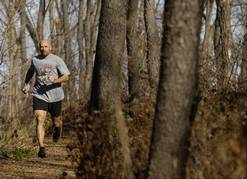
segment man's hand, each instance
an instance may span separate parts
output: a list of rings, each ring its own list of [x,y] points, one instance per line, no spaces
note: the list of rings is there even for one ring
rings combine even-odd
[[[56,83],[56,78],[53,76],[48,76],[48,81],[52,83]]]
[[[30,85],[29,84],[25,84],[22,90],[22,91],[24,94],[28,94],[28,93],[30,89]]]
[[[69,75],[62,75],[61,77],[57,78],[53,76],[48,76],[48,81],[52,83],[61,83],[65,82],[69,80]]]

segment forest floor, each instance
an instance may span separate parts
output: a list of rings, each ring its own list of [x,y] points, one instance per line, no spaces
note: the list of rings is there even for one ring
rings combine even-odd
[[[13,158],[0,158],[0,178],[5,178],[3,179],[10,178],[76,178],[76,169],[78,165],[76,161],[75,161],[71,152],[75,152],[73,147],[70,147],[75,144],[71,143],[77,140],[76,135],[71,133],[67,133],[56,143],[53,142],[51,136],[47,136],[45,139],[45,144],[47,156],[46,158],[41,158],[37,157],[38,147],[36,142],[34,145],[33,138],[34,137],[30,137],[30,146],[35,150],[35,154],[29,158],[17,160]]]
[[[188,160],[186,166],[186,179],[247,179],[247,94],[243,93],[233,93],[222,95],[211,94],[200,100],[191,130],[189,153]],[[9,158],[5,159],[0,157],[0,178],[76,178],[76,169],[80,169],[83,176],[85,170],[90,174],[100,176],[111,176],[114,166],[108,166],[107,164],[116,159],[120,159],[117,155],[118,144],[112,143],[109,144],[107,129],[107,114],[93,113],[93,116],[86,115],[81,117],[80,122],[77,126],[80,132],[77,134],[80,140],[80,145],[84,155],[80,156],[79,149],[75,146],[78,146],[78,140],[75,133],[65,133],[62,139],[57,143],[52,142],[51,136],[46,137],[45,141],[47,153],[47,158],[41,159],[37,157],[37,144],[32,144],[33,137],[30,137],[30,144],[35,151],[34,157],[26,159],[18,160]],[[152,126],[152,108],[144,105],[137,108],[131,116],[132,119],[127,119],[127,124],[129,131],[129,142],[134,174],[137,179],[144,179],[144,172],[147,166],[151,132]],[[77,109],[68,109],[69,112],[65,112],[68,125],[72,121],[78,118],[77,113]],[[83,165],[78,167],[79,159],[83,160]],[[103,156],[101,161],[98,156]],[[93,150],[96,154],[92,156]]]
[[[233,93],[222,95],[211,94],[207,97],[205,97],[200,101],[194,123],[192,127],[192,131],[189,150],[190,152],[186,169],[187,173],[186,179],[206,179],[210,178],[215,179],[247,179],[247,93]]]

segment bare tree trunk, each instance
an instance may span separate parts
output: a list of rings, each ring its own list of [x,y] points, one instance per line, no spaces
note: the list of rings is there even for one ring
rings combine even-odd
[[[26,27],[29,33],[31,38],[32,38],[35,48],[38,53],[39,49],[40,35],[42,38],[44,37],[39,34],[43,34],[44,26],[41,24],[44,24],[44,18],[45,14],[42,13],[44,13],[44,9],[43,11],[41,6],[40,8],[40,15],[43,17],[39,18],[39,19],[37,23],[37,27],[35,28],[27,14],[26,10],[24,9],[23,9],[20,11],[18,11],[20,14],[25,21]],[[19,7],[18,4],[21,4],[23,3],[22,0],[18,0],[18,3],[17,2],[15,8],[18,10]],[[42,5],[41,3],[45,3],[40,1],[40,5]],[[43,0],[39,0],[41,1]],[[43,29],[40,29],[41,28]]]
[[[39,51],[39,40],[36,29],[34,28],[32,24],[30,19],[28,17],[26,12],[24,11],[22,11],[23,15],[24,17],[25,15],[26,23],[26,27],[34,43],[34,44],[36,51]]]
[[[53,47],[53,52],[57,55],[61,57],[63,59],[65,59],[64,44],[64,37],[63,20],[63,16],[60,8],[59,7],[59,3],[57,0],[53,0],[50,2],[49,11],[49,16],[51,35],[51,40]],[[56,18],[55,14],[59,15]]]
[[[95,63],[94,67],[92,92],[91,103],[92,107],[104,112],[108,112],[113,113],[106,122],[112,127],[105,129],[109,136],[109,143],[112,139],[112,132],[116,130],[116,135],[118,139],[117,143],[120,143],[119,148],[121,154],[117,157],[121,157],[121,163],[116,163],[120,161],[112,161],[112,173],[110,174],[111,178],[131,178],[131,162],[129,149],[128,144],[128,140],[127,129],[124,123],[121,112],[120,91],[120,86],[121,64],[123,63],[126,31],[127,2],[127,0],[117,0],[113,1],[109,0],[102,0],[102,6],[101,11],[98,37],[96,51]],[[114,172],[116,166],[121,166],[121,173]]]
[[[148,65],[149,79],[150,85],[152,89],[153,96],[156,96],[156,92],[158,87],[159,73],[160,61],[159,63],[160,54],[160,50],[159,45],[160,47],[158,32],[158,30],[155,17],[155,0],[144,0],[144,14],[145,24],[147,35],[147,59]]]
[[[27,52],[26,27],[25,9],[26,5],[26,0],[22,0],[20,6],[20,24],[21,24],[19,36],[20,36],[19,39],[20,41],[18,45],[19,45],[20,50],[20,54],[21,66],[19,80],[22,81],[25,77],[26,69],[23,67],[26,67],[27,57]],[[20,98],[15,100],[18,102],[18,113],[23,111],[24,106],[27,106],[28,98],[25,97],[20,90],[18,90]],[[21,84],[20,89],[22,86]],[[27,122],[26,120],[25,122]]]
[[[26,4],[26,0],[22,0],[20,6],[20,24],[21,22],[20,38],[21,54],[22,63],[24,63],[27,61],[27,57],[26,40],[26,23],[25,12],[24,14]],[[20,73],[23,74],[25,73]],[[24,79],[23,77],[22,79]]]
[[[241,61],[240,66],[240,73],[238,81],[238,90],[244,92],[246,92],[247,88],[247,55],[247,26],[246,23],[244,27],[245,33],[243,37],[243,40],[242,45],[240,51],[240,57]],[[247,7],[245,6],[241,6],[242,1],[240,0],[237,2],[241,5],[239,6],[240,10],[240,16],[243,17],[243,22],[246,22],[247,18]]]
[[[93,52],[95,48],[95,44],[96,38],[95,34],[97,33],[97,25],[94,24],[96,24],[98,20],[97,16],[99,15],[97,10],[100,9],[100,2],[102,1],[97,1],[97,3],[96,3],[91,2],[91,0],[87,0],[87,2],[86,3],[80,2],[79,12],[80,16],[78,26],[78,34],[79,56],[80,60],[79,91],[79,95],[80,101],[84,104],[88,104],[90,99],[91,93],[92,72],[93,68],[93,61],[94,57]]]
[[[140,63],[139,60],[145,60],[143,59],[138,58],[138,54],[140,53],[140,48],[138,47],[138,43],[139,41],[137,32],[138,28],[138,1],[136,0],[129,0],[129,4],[127,20],[127,45],[128,65],[128,70],[129,90],[130,102],[135,100],[139,101],[139,99],[142,95],[138,93],[141,93],[141,79],[139,73],[140,66],[137,65]]]
[[[56,44],[56,37],[57,39],[56,34],[57,36],[56,31],[55,20],[54,13],[55,13],[54,11],[55,7],[54,7],[55,5],[54,0],[51,0],[49,3],[49,25],[50,31],[51,41],[52,49],[53,53],[57,54],[57,45],[59,44]]]
[[[17,95],[17,82],[15,74],[18,66],[18,58],[16,58],[17,52],[17,45],[16,40],[17,38],[15,24],[15,18],[14,18],[16,13],[15,8],[15,2],[14,0],[10,0],[9,3],[7,13],[8,11],[8,25],[7,36],[7,40],[9,55],[9,60],[10,68],[9,73],[10,79],[11,79],[9,83],[8,102],[8,117],[13,119],[16,114],[17,108],[17,99],[16,101]]]
[[[241,71],[239,81],[239,86],[240,90],[246,92],[247,88],[247,33],[245,33],[244,38],[243,44],[242,47],[242,56],[241,67]]]
[[[109,109],[114,108],[115,101],[119,101],[119,97],[120,91],[119,87],[120,77],[120,69],[123,57],[124,47],[124,42],[123,35],[126,34],[125,29],[125,22],[124,18],[125,12],[126,7],[124,6],[125,2],[120,4],[119,0],[111,3],[107,0],[103,1],[108,5],[103,5],[102,1],[102,7],[100,19],[99,33],[98,38],[96,50],[96,56],[95,61],[93,81],[92,98],[93,106],[99,109]],[[124,14],[118,15],[117,10],[118,10]],[[111,10],[112,5],[115,8]],[[119,9],[120,7],[124,7],[124,9]],[[119,19],[115,18],[119,16]]]
[[[43,39],[44,39],[44,29],[45,13],[45,0],[40,0],[38,15],[37,26],[37,30],[39,42]]]
[[[146,55],[145,51],[146,51],[145,31],[145,27],[143,21],[143,2],[139,11],[138,7],[138,1],[134,0],[129,0],[129,7],[127,21],[127,44],[128,64],[128,68],[129,90],[129,95],[131,106],[138,105],[142,100],[146,101],[146,98],[150,96],[150,88],[148,75]],[[139,16],[140,13],[140,18]]]
[[[234,76],[233,72],[234,64],[234,54],[233,43],[231,27],[231,6],[232,0],[216,0],[217,6],[217,11],[215,23],[215,32],[214,36],[215,52],[217,76],[217,88],[220,92],[223,91],[227,90],[227,88],[232,87],[233,78]]]
[[[66,90],[67,92],[66,94],[67,98],[66,98],[67,100],[70,104],[71,106],[72,101],[75,100],[76,96],[75,85],[75,71],[74,64],[72,56],[71,45],[71,41],[72,37],[70,31],[69,15],[68,10],[68,5],[69,1],[65,0],[62,0],[61,3],[63,15],[63,31],[64,43],[65,59],[64,59],[69,68],[71,73],[69,82],[68,83]]]
[[[77,37],[79,53],[79,62],[80,66],[79,79],[79,97],[80,101],[84,99],[85,98],[84,93],[85,93],[84,88],[84,87],[85,81],[84,83],[85,69],[87,64],[85,52],[85,31],[85,23],[89,23],[91,22],[86,22],[85,17],[88,11],[90,11],[87,9],[91,7],[86,6],[85,2],[84,1],[80,1],[79,4],[78,26]]]
[[[185,173],[186,145],[190,130],[190,114],[194,96],[196,91],[197,73],[198,68],[197,64],[199,41],[201,12],[200,7],[200,1],[198,0],[185,1],[179,0],[167,0],[165,4],[163,42],[161,58],[161,69],[159,87],[157,99],[155,120],[154,124],[150,158],[149,178],[157,179],[158,178],[170,179],[183,178]]]
[[[94,7],[91,6],[91,10],[90,8],[87,14],[88,20],[91,23],[86,23],[85,30],[86,28],[86,36],[85,40],[86,44],[86,56],[87,60],[86,71],[84,80],[85,98],[85,102],[88,103],[90,99],[91,93],[91,86],[93,73],[92,72],[93,70],[94,54],[96,46],[96,38],[98,30],[98,25],[100,12],[101,6],[101,0],[98,0],[94,5]],[[88,0],[87,4],[89,4],[90,0]]]
[[[158,0],[155,5],[155,14],[157,14],[158,8],[160,4],[160,0]]]
[[[65,42],[64,41],[63,32],[64,34],[63,29],[63,23],[61,19],[62,18],[57,18],[55,21],[56,36],[54,44],[55,44],[55,48],[57,55],[58,55],[63,59],[65,59],[64,44]]]
[[[205,26],[205,32],[203,41],[200,47],[199,69],[199,88],[202,93],[207,92],[205,91],[209,90],[213,83],[213,51],[214,43],[213,45],[214,29],[214,24],[211,24],[212,18],[212,13],[214,0],[206,0],[205,3],[206,7]]]
[[[85,24],[85,28],[86,32],[85,37],[86,50],[85,52],[86,58],[86,62],[85,75],[83,80],[84,82],[84,98],[85,104],[88,104],[90,100],[91,92],[91,87],[93,74],[94,54],[96,46],[96,38],[98,31],[98,25],[100,12],[101,6],[101,0],[98,0],[93,6],[91,5],[87,13],[87,21],[89,21],[90,22]],[[88,0],[87,3],[88,4],[87,6],[89,7],[90,0]]]

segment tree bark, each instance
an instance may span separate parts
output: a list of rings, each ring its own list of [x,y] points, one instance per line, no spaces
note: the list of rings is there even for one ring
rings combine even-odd
[[[50,0],[49,5],[49,23],[50,33],[51,41],[52,49],[53,53],[58,54],[57,51],[58,53],[57,46],[58,44],[56,42],[56,38],[57,38],[55,22],[54,10],[55,8],[54,9],[55,3],[54,5],[54,0]]]
[[[123,118],[121,113],[120,90],[120,85],[121,65],[123,61],[125,44],[126,30],[127,4],[127,0],[102,0],[102,4],[100,16],[98,37],[97,41],[95,62],[93,75],[91,103],[91,108],[97,109],[103,112],[108,112],[113,113],[106,122],[115,126],[118,140],[117,143],[120,143],[119,150],[121,151],[121,155],[117,157],[121,157],[121,163],[110,164],[113,166],[120,165],[123,171],[123,174],[116,174],[113,170],[110,178],[132,178],[130,153],[128,145],[128,140],[127,129]],[[109,142],[111,137],[114,127],[106,129],[109,134]]]
[[[19,5],[20,6],[20,10],[21,12],[19,13],[20,17],[20,23],[21,25],[19,35],[19,45],[18,43],[20,50],[20,58],[21,66],[19,79],[20,81],[25,78],[26,68],[24,68],[26,65],[28,60],[27,57],[27,50],[26,27],[25,9],[26,5],[26,0],[22,0]],[[22,114],[23,110],[23,104],[28,104],[28,98],[24,97],[21,91],[19,89],[18,91],[20,98],[15,100],[18,101],[18,113],[21,112]],[[19,107],[21,106],[22,108]],[[23,121],[26,122],[28,121]],[[20,87],[21,89],[21,86]]]
[[[68,10],[68,5],[69,1],[65,0],[62,0],[61,3],[62,10],[63,16],[63,29],[64,47],[65,57],[64,59],[71,73],[70,78],[69,82],[68,80],[68,84],[66,87],[66,98],[69,104],[71,105],[73,100],[77,99],[76,98],[75,85],[75,69],[73,59],[72,57],[71,42],[72,37],[70,31],[69,15]]]
[[[246,92],[247,88],[247,33],[245,33],[244,38],[244,39],[242,47],[242,59],[240,68],[241,68],[240,76],[239,81],[239,89],[244,92]]]
[[[131,104],[131,106],[138,105],[142,100],[145,101],[150,95],[150,88],[148,75],[146,55],[145,50],[146,52],[146,45],[145,34],[146,36],[145,27],[143,21],[143,2],[140,9],[139,9],[137,0],[129,0],[129,6],[127,20],[127,43],[128,65],[128,69],[129,91],[129,101]]]
[[[216,18],[215,23],[215,32],[214,36],[215,52],[216,64],[217,88],[219,92],[225,91],[231,87],[232,87],[232,83],[234,75],[233,73],[234,63],[234,54],[233,43],[231,27],[231,6],[232,0],[216,0],[217,8]]]
[[[85,22],[85,14],[87,14],[88,8],[91,8],[86,6],[84,1],[80,1],[79,3],[78,22],[77,39],[78,43],[79,55],[79,63],[80,67],[79,78],[79,97],[80,101],[84,99],[84,80],[86,64],[87,64],[86,61],[87,60],[85,56],[85,34],[84,23],[88,23],[89,22]]]
[[[92,96],[92,105],[98,109],[109,109],[114,108],[115,101],[119,101],[120,97],[120,88],[119,90],[120,82],[120,69],[123,58],[124,46],[125,39],[124,36],[126,33],[125,27],[126,27],[125,15],[126,5],[125,7],[126,1],[120,2],[120,0],[115,1],[117,2],[112,2],[108,0],[102,1],[102,6],[100,18],[100,23],[97,43],[96,52],[93,81]]]
[[[23,20],[24,18],[25,20],[26,27],[29,33],[31,38],[33,41],[36,51],[39,52],[39,43],[40,41],[38,32],[37,28],[38,30],[38,27],[35,28],[27,14],[25,9],[20,10],[22,11],[17,11],[19,12],[20,16],[22,16]],[[15,4],[15,9],[17,9],[18,10],[19,6],[17,5],[24,3],[20,0],[17,1],[19,2]],[[39,31],[42,31],[43,33],[43,28],[42,30],[40,29]]]
[[[86,55],[87,62],[85,70],[84,83],[84,88],[85,94],[84,92],[85,99],[84,97],[85,104],[89,104],[92,88],[91,90],[92,84],[93,72],[94,58],[95,56],[96,42],[98,31],[98,25],[101,8],[101,0],[99,0],[95,2],[95,3],[88,12],[87,14],[89,23],[86,23],[85,26],[86,33],[85,37],[86,49],[85,55]],[[89,6],[90,0],[87,1],[88,6]]]
[[[79,12],[80,16],[78,24],[78,34],[77,39],[78,37],[79,55],[80,61],[79,90],[79,97],[80,101],[84,104],[88,104],[90,100],[91,92],[92,73],[93,69],[93,63],[94,57],[93,52],[95,48],[95,39],[97,31],[97,25],[95,25],[95,21],[99,21],[98,20],[97,16],[99,15],[96,9],[100,9],[100,4],[101,0],[95,3],[91,2],[91,0],[87,0],[87,2],[86,3],[80,2]]]
[[[24,14],[26,4],[26,0],[22,0],[20,6],[20,24],[21,22],[20,37],[21,55],[22,63],[25,63],[27,60],[27,54],[26,50],[27,52],[26,45],[26,23],[25,12]],[[23,72],[22,74],[24,74]]]
[[[156,22],[155,13],[155,1],[153,0],[144,0],[144,14],[145,24],[147,35],[147,58],[149,77],[149,82],[152,89],[152,92],[153,96],[156,96],[156,92],[158,87],[159,73],[160,61],[159,63],[160,53],[159,42],[160,42],[158,34],[158,30]]]
[[[201,45],[200,44],[200,49],[199,68],[199,88],[202,93],[206,92],[212,87],[213,81],[213,51],[214,45],[213,41],[214,33],[214,24],[211,23],[212,19],[212,13],[214,0],[206,0],[205,3],[206,14],[205,19],[205,32],[203,41]]]
[[[15,7],[15,2],[14,0],[10,0],[8,6],[8,11],[7,9],[8,15],[7,13],[8,19],[8,23],[7,38],[9,61],[10,66],[9,73],[9,78],[11,79],[9,83],[8,98],[8,118],[13,119],[17,113],[17,101],[19,100],[16,100],[17,96],[17,81],[15,77],[16,77],[18,62],[18,58],[16,58],[17,54],[17,50],[18,50],[16,41],[17,37],[15,25],[15,18],[14,18],[16,14]]]
[[[44,29],[45,13],[45,0],[40,0],[38,15],[37,26],[37,30],[39,42],[44,39]]]
[[[150,157],[149,178],[161,178],[168,179],[183,178],[185,170],[186,148],[186,144],[190,129],[190,114],[194,96],[196,91],[197,73],[198,68],[197,64],[199,41],[201,12],[199,0],[184,1],[180,0],[167,0],[165,5],[163,41],[161,59],[161,69],[159,87],[157,98],[156,110]]]

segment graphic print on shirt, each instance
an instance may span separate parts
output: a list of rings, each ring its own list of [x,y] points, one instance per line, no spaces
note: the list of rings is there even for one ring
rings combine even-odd
[[[39,78],[39,80],[45,84],[49,84],[49,82],[48,77],[51,76],[51,73],[54,67],[50,64],[44,64],[43,67],[40,68],[40,74],[38,78]]]

